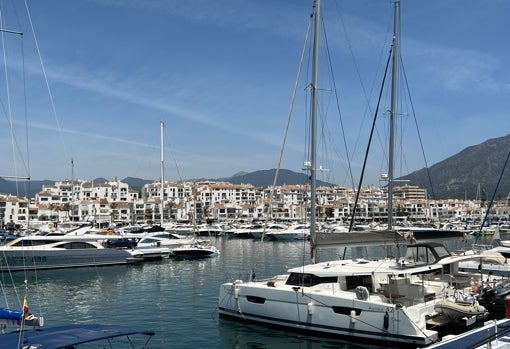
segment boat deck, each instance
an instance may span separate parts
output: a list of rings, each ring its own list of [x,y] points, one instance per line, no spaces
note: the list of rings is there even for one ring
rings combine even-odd
[[[491,348],[496,349],[510,348],[510,319],[495,320],[486,322],[484,326],[471,330],[459,335],[449,336],[444,337],[442,341],[427,347],[427,349],[457,349],[462,348],[485,349]]]

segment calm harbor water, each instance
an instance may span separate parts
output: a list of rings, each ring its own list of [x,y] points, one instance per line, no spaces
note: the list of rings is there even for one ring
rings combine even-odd
[[[305,242],[262,242],[249,239],[236,239],[212,238],[214,243],[221,250],[221,255],[210,259],[188,260],[169,259],[133,265],[44,271],[12,274],[4,273],[0,275],[5,300],[1,304],[7,303],[16,308],[23,297],[25,279],[28,285],[30,311],[36,314],[42,313],[48,326],[78,323],[120,324],[145,329],[155,330],[156,334],[150,342],[150,348],[297,348],[354,348],[377,349],[385,347],[317,337],[285,331],[270,330],[262,326],[240,323],[219,318],[217,310],[219,286],[224,282],[237,279],[246,280],[256,265],[256,278],[265,278],[284,272],[289,268],[310,262],[309,244]],[[330,259],[341,251],[329,249],[323,252],[322,257]]]

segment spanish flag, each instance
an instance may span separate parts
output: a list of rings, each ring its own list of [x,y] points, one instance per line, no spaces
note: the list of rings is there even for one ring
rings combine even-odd
[[[28,316],[29,310],[28,301],[26,296],[24,297],[23,310],[23,318],[26,318],[27,314]]]

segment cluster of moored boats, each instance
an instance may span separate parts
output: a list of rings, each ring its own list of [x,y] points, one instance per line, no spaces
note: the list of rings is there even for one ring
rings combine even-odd
[[[106,228],[97,228],[90,223],[64,224],[56,226],[52,224],[40,226],[37,230],[13,233],[6,232],[0,233],[0,271],[8,271],[108,265],[132,263],[144,260],[177,257],[187,258],[217,256],[220,252],[211,242],[209,237],[241,238],[263,239],[269,241],[288,241],[309,239],[310,232],[309,225],[297,223],[287,224],[272,222],[268,223],[232,224],[224,225],[206,224],[195,226],[184,224],[172,224],[161,226],[134,226],[112,225]]]
[[[0,248],[0,271],[17,271],[39,269],[70,268],[75,267],[114,265],[119,264],[134,263],[145,260],[174,257],[191,258],[216,256],[221,252],[208,240],[198,238],[194,236],[184,236],[157,226],[151,227],[141,227],[126,229],[97,229],[88,224],[83,225],[67,231],[56,229],[50,232],[40,231],[29,234],[13,235],[3,233]]]
[[[214,256],[220,253],[208,238],[213,237],[236,238],[248,238],[267,241],[283,241],[306,240],[310,238],[310,224],[293,222],[289,224],[278,222],[254,222],[248,223],[213,224],[194,225],[173,223],[160,226],[129,226],[113,224],[106,228],[96,228],[90,223],[76,224],[67,226],[67,224],[43,226],[34,231],[28,231],[14,235],[7,232],[0,233],[0,270],[14,270],[42,269],[131,263],[143,260],[173,257],[199,257]],[[347,244],[357,240],[359,236],[366,240],[387,239],[387,231],[371,226],[348,233],[348,228],[343,225],[335,225],[317,224],[316,233],[320,243],[326,244],[341,241]],[[402,238],[409,240],[416,238],[420,240],[438,237],[473,237],[466,230],[439,229],[432,227],[407,227],[395,229]],[[501,253],[505,254],[504,247],[499,247]]]

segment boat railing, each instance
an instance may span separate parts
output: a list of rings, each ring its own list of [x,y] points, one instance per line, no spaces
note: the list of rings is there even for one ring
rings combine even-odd
[[[484,251],[492,249],[494,247],[490,244],[472,244],[472,249],[477,252],[482,251]]]

